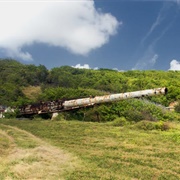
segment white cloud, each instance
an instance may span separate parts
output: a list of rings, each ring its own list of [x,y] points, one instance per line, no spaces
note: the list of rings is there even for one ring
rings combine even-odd
[[[108,13],[102,13],[96,9],[93,0],[69,1],[41,1],[25,0],[23,1],[0,1],[0,20],[1,24],[0,35],[0,49],[5,49],[8,56],[12,56],[19,57],[25,60],[32,60],[32,56],[27,52],[22,52],[22,48],[26,45],[31,45],[34,43],[45,43],[51,46],[62,47],[67,49],[71,52],[77,54],[86,55],[92,50],[100,47],[108,42],[110,36],[116,34],[118,26],[123,23],[117,21],[115,17]]]
[[[153,67],[156,62],[158,58],[158,55],[156,53],[151,60],[149,62]]]
[[[180,61],[174,60],[173,59],[170,63],[170,69],[168,70],[180,70]]]
[[[160,26],[164,19],[166,19],[166,18],[168,15],[169,9],[171,8],[171,4],[164,3],[158,14],[158,16],[157,16],[155,21],[154,21],[146,35],[145,35],[141,41],[141,45],[143,45],[146,40],[153,34],[156,29]],[[166,31],[171,27],[169,25],[167,29],[166,27],[167,30]],[[162,36],[161,34],[160,36]]]
[[[82,64],[78,64],[74,66],[72,66],[72,67],[80,69],[91,69],[89,65],[88,64],[80,65]]]
[[[74,66],[71,66],[74,68],[83,69],[93,69],[88,65],[89,64],[80,65],[82,64],[78,64]],[[100,68],[96,67],[94,69],[93,67],[94,70],[98,70]]]
[[[145,44],[144,43],[156,28],[159,24],[160,26],[160,24],[163,19],[161,12],[160,10],[159,14],[156,19],[155,22],[154,22],[149,30],[142,40],[141,43],[141,44]]]
[[[164,2],[156,18],[156,19],[152,24],[150,28],[146,34],[143,38],[140,43],[139,49],[137,49],[137,53],[141,54],[141,52],[144,52],[142,56],[138,58],[137,62],[133,68],[131,69],[152,69],[156,62],[158,58],[158,54],[156,52],[156,46],[158,42],[162,39],[172,26],[176,18],[173,15],[173,18],[169,21],[166,22],[168,16],[172,5],[171,3]],[[158,28],[159,34],[154,33]],[[145,41],[148,46],[144,46],[145,43]],[[147,42],[149,41],[150,43]]]
[[[180,5],[180,0],[176,0],[177,4]]]
[[[137,63],[135,65],[132,69],[135,70],[139,70],[152,69],[156,63],[158,58],[159,57],[157,53],[155,53],[154,48],[154,44],[156,44],[156,41],[153,42],[153,43],[149,45],[149,46],[144,53],[142,57],[138,59]]]
[[[136,70],[142,70],[149,69],[153,68],[153,67],[155,64],[158,58],[158,55],[156,54],[154,54],[151,58],[150,55],[145,55],[147,56],[141,57],[143,58],[139,60],[136,64],[134,68],[131,69]]]
[[[71,67],[79,69],[89,69],[98,70],[99,68],[98,67],[92,68],[87,64],[81,65],[82,64],[78,64],[74,66],[71,66]],[[113,68],[111,69],[119,72],[124,72],[124,70],[120,70],[117,68]]]

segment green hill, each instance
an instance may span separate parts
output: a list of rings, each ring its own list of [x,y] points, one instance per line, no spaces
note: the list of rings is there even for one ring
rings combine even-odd
[[[114,70],[106,69],[93,70],[91,69],[78,69],[67,66],[57,67],[49,70],[43,65],[36,66],[31,64],[27,65],[20,63],[15,60],[1,59],[0,62],[0,104],[3,105],[17,107],[25,104],[29,104],[35,102],[62,99],[70,99],[115,93],[121,93],[161,87],[168,87],[168,94],[165,96],[150,97],[142,100],[129,100],[128,103],[123,101],[122,102],[105,104],[94,108],[87,112],[79,111],[72,114],[77,115],[74,118],[84,119],[96,121],[104,121],[116,119],[117,117],[122,116],[128,119],[143,119],[146,117],[151,120],[165,119],[172,118],[159,108],[158,105],[166,107],[172,102],[180,100],[180,71],[157,71],[153,70],[145,71],[131,71],[119,72]],[[82,114],[88,114],[88,117],[92,116],[91,118],[87,118]],[[97,118],[93,120],[93,113]],[[145,111],[141,112],[143,108]],[[147,103],[148,101],[152,103]]]

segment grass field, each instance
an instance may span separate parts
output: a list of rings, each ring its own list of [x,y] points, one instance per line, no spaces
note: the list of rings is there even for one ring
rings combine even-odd
[[[123,127],[114,126],[110,123],[96,123],[73,121],[58,121],[36,120],[12,120],[0,119],[0,159],[2,163],[0,165],[0,179],[67,179],[71,180],[75,179],[79,180],[98,179],[107,180],[112,179],[129,180],[144,179],[161,180],[159,179],[175,180],[180,179],[180,123],[169,123],[170,129],[166,131],[156,130],[143,130],[137,125],[130,125]]]

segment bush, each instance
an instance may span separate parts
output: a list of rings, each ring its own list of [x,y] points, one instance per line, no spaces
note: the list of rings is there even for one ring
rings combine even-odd
[[[139,128],[137,129],[148,130],[157,130],[166,131],[170,129],[171,129],[170,124],[167,122],[160,121],[156,122],[149,121],[143,120],[145,121],[141,121],[135,124],[135,127]]]
[[[124,126],[129,124],[129,123],[126,119],[125,117],[120,117],[116,118],[116,119],[112,121],[112,125],[117,126]]]
[[[173,120],[177,119],[177,115],[176,117],[175,113],[169,111],[164,107],[160,105],[144,99],[132,99],[130,100],[122,101],[117,103],[116,108],[120,112],[120,116],[124,116],[127,120],[132,121],[138,122],[142,120],[146,120],[153,121],[161,120],[165,121],[169,120]]]
[[[4,117],[8,119],[15,118],[16,118],[16,113],[14,112],[6,112],[2,114],[5,116]]]

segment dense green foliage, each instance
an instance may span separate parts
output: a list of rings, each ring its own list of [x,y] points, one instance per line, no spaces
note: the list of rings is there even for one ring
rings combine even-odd
[[[37,86],[45,83],[47,79],[48,73],[48,71],[45,66],[41,65],[37,66],[33,65],[24,65],[14,60],[0,60],[0,104],[5,105],[11,106],[14,105],[21,103],[28,102],[27,97],[23,94],[22,89],[23,87],[30,86],[30,85]]]
[[[73,113],[73,115],[65,115],[71,117],[73,116],[78,117],[83,120],[102,121],[110,121],[119,117],[124,117],[128,120],[137,121],[144,119],[152,120],[156,120],[160,119],[165,120],[171,120],[175,118],[173,114],[163,110],[163,107],[157,107],[157,103],[167,107],[170,102],[178,101],[180,98],[180,71],[154,71],[156,70],[142,71],[137,70],[133,71],[118,72],[114,70],[102,69],[98,70],[86,69],[78,69],[67,66],[52,68],[54,69],[49,70],[43,65],[36,66],[31,64],[29,65],[22,64],[16,60],[0,59],[0,104],[10,106],[18,106],[36,101],[44,100],[69,99],[116,93],[120,93],[160,87],[168,87],[168,94],[165,96],[158,96],[150,97],[146,100],[131,100],[119,102],[117,103],[100,105],[90,109],[83,110]],[[30,86],[37,86],[41,87],[41,93],[31,100],[24,92],[23,89],[27,88]],[[177,112],[179,111],[177,106]]]

